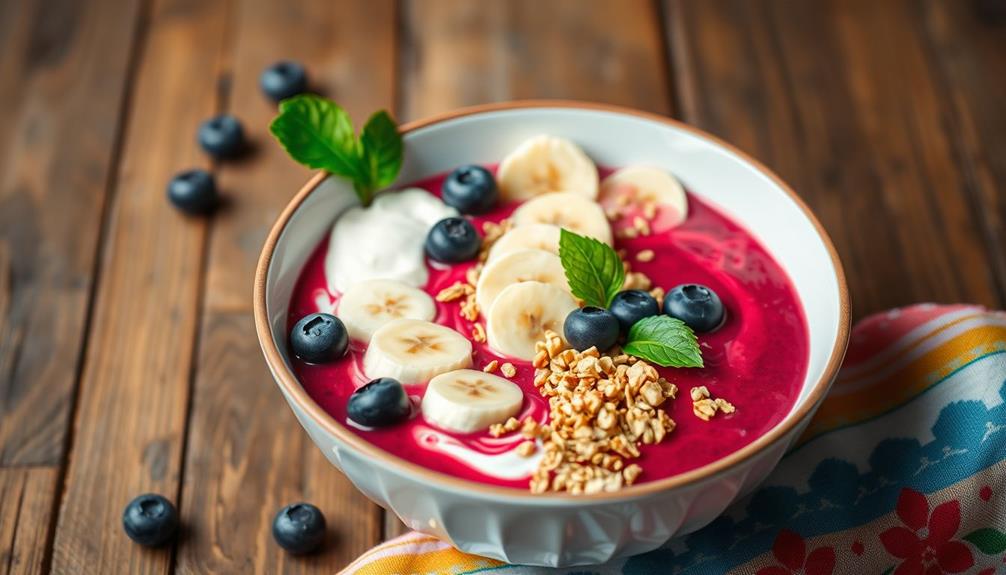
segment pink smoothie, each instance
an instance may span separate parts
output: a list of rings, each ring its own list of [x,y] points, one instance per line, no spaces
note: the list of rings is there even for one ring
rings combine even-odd
[[[706,367],[698,369],[661,368],[661,374],[680,388],[678,398],[663,405],[678,426],[661,445],[641,446],[642,457],[634,461],[644,468],[639,481],[653,481],[709,464],[747,445],[781,421],[795,403],[807,368],[808,336],[803,311],[786,273],[748,232],[694,195],[688,194],[690,214],[683,224],[647,237],[616,241],[616,248],[627,250],[634,271],[641,271],[666,290],[683,283],[701,283],[713,289],[721,298],[728,312],[724,326],[712,333],[698,335]],[[407,422],[387,429],[363,430],[346,421],[346,403],[351,392],[368,381],[361,369],[363,349],[354,344],[346,358],[328,365],[310,365],[294,359],[294,370],[309,395],[341,424],[387,452],[436,471],[477,482],[527,489],[529,476],[515,476],[515,454],[507,453],[523,440],[520,436],[495,438],[484,432],[467,435],[451,434],[427,425],[418,414]],[[306,263],[293,294],[289,311],[289,328],[302,316],[319,311],[319,302],[337,303],[338,295],[327,292],[324,265],[328,242],[327,235]],[[534,368],[527,362],[505,358],[476,342],[473,369],[479,369],[493,359],[512,362],[518,369],[513,381],[525,391],[524,409],[519,419],[529,414],[541,422],[547,420],[547,403],[532,384]],[[706,385],[714,397],[725,398],[738,408],[734,414],[703,421],[693,415],[688,390],[697,385]],[[472,264],[459,264],[447,269],[428,265],[431,275],[425,290],[432,295],[457,281],[464,281],[464,274]],[[458,315],[459,302],[439,303],[436,321],[469,336],[472,326]],[[517,206],[510,205],[473,220],[479,230],[483,221],[501,221]],[[495,461],[510,471],[506,473],[486,473],[486,466],[470,463],[477,460]],[[438,195],[443,175],[414,184]],[[649,248],[656,256],[646,264],[635,260],[634,254]],[[416,401],[422,396],[422,385],[407,388]]]

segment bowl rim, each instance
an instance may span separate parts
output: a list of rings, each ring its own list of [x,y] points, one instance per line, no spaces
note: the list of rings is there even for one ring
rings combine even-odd
[[[836,376],[846,351],[850,329],[850,302],[843,266],[831,239],[817,218],[801,198],[778,176],[764,165],[736,147],[702,130],[666,116],[616,105],[568,100],[533,99],[484,104],[459,108],[403,124],[399,131],[404,135],[416,130],[454,119],[491,112],[536,108],[597,111],[626,115],[668,125],[705,139],[736,155],[770,179],[792,199],[812,224],[830,256],[839,293],[839,323],[837,336],[823,374],[813,385],[805,401],[773,428],[750,443],[722,458],[683,473],[626,487],[616,492],[572,495],[564,492],[537,494],[519,488],[481,483],[432,470],[394,455],[372,444],[340,424],[310,397],[287,366],[273,340],[266,304],[266,281],[276,246],[292,216],[305,200],[330,174],[318,172],[303,186],[282,211],[269,232],[258,261],[254,283],[253,304],[256,332],[267,363],[285,396],[297,404],[314,423],[360,454],[387,463],[400,474],[444,488],[453,488],[472,494],[517,500],[523,503],[566,502],[615,502],[638,498],[707,480],[751,459],[790,433],[816,409]]]

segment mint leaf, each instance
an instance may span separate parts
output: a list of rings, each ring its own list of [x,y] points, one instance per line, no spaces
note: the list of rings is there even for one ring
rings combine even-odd
[[[663,315],[658,315],[645,318],[637,322],[630,328],[626,343],[623,347],[623,352],[665,367],[703,367],[703,362],[697,340],[693,330],[680,320]]]
[[[973,544],[983,553],[989,555],[997,555],[1006,551],[1006,533],[999,531],[994,528],[981,528],[964,536],[963,539]]]
[[[401,169],[403,154],[402,140],[396,124],[387,112],[382,110],[371,116],[361,131],[360,140],[364,163],[368,171],[369,182],[374,189],[384,188],[393,182]]]
[[[391,184],[397,176],[402,164],[403,145],[396,124],[387,112],[381,111],[372,115],[361,132],[359,139],[355,137],[351,121],[347,113],[332,101],[315,95],[303,94],[280,102],[279,114],[270,125],[270,131],[294,160],[310,168],[321,169],[350,180],[362,204],[367,206],[376,191]]]
[[[350,119],[347,113],[332,101],[314,95],[304,94],[282,101],[279,107],[279,114],[270,125],[270,130],[291,157],[298,162],[311,168],[320,169],[357,181],[364,176]]]
[[[606,308],[616,294],[620,291],[624,281],[624,268],[620,258],[613,248],[595,239],[576,234],[565,229],[560,229],[559,256],[572,293],[588,305]]]

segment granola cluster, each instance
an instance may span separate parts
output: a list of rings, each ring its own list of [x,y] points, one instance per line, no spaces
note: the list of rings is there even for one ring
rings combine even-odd
[[[549,425],[540,425],[532,419],[525,419],[519,431],[528,441],[541,440],[544,454],[530,482],[531,492],[564,491],[574,494],[616,491],[635,482],[643,470],[639,465],[627,462],[640,456],[639,444],[660,444],[675,427],[675,423],[660,406],[677,395],[677,387],[660,376],[653,366],[644,361],[625,354],[603,355],[593,348],[580,352],[567,348],[557,333],[547,331],[544,341],[538,342],[533,364],[536,369],[534,383],[542,395],[548,398],[550,408]]]
[[[709,421],[719,412],[726,414],[730,414],[736,411],[735,406],[723,398],[712,398],[706,386],[697,386],[690,389],[690,394],[693,404],[693,412],[695,416],[704,421]]]

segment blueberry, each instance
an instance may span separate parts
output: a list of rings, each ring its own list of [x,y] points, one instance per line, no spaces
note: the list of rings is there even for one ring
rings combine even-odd
[[[178,527],[178,514],[172,503],[162,496],[157,494],[148,493],[139,496],[130,501],[124,510],[122,519],[124,529],[129,538],[141,545],[152,547],[160,546],[172,538]]]
[[[265,95],[276,102],[289,98],[307,91],[307,74],[305,69],[300,63],[292,61],[281,61],[273,64],[265,69],[260,76],[260,86]]]
[[[382,427],[396,424],[408,418],[411,412],[411,402],[402,384],[394,379],[385,377],[373,380],[353,392],[348,401],[347,412],[349,419],[361,425],[372,427]]]
[[[343,323],[335,316],[325,313],[316,313],[305,316],[297,322],[291,331],[290,338],[290,344],[295,355],[302,360],[309,363],[327,363],[340,358],[346,354],[349,342],[348,333]]]
[[[431,259],[442,262],[455,263],[474,259],[478,253],[481,245],[481,240],[474,227],[468,220],[460,217],[452,217],[441,220],[431,228],[425,242],[425,251]]]
[[[214,179],[209,172],[199,169],[195,169],[178,173],[169,183],[167,187],[168,198],[175,207],[189,214],[205,214],[211,212],[218,203],[218,196]]]
[[[674,287],[665,297],[664,304],[664,313],[682,321],[697,332],[708,332],[717,328],[722,324],[725,314],[725,309],[718,295],[708,287],[695,284],[687,284]]]
[[[618,320],[611,312],[602,308],[590,306],[572,311],[566,318],[564,324],[564,335],[569,344],[580,352],[594,346],[600,351],[604,351],[612,347],[618,340],[620,327]]]
[[[491,173],[483,167],[475,165],[467,165],[455,169],[444,181],[442,187],[442,196],[444,202],[465,214],[482,214],[491,210],[496,204],[498,197],[498,191],[496,183]]]
[[[626,290],[616,294],[609,307],[611,312],[618,320],[623,334],[627,334],[632,325],[641,319],[659,314],[660,308],[655,298],[647,292],[642,290]]]
[[[280,510],[275,517],[272,527],[273,538],[280,546],[289,552],[295,554],[306,554],[318,549],[325,539],[326,524],[323,514],[316,506],[303,502],[289,505]]]
[[[198,129],[198,142],[204,150],[213,157],[218,159],[231,158],[238,156],[244,150],[244,132],[238,119],[230,115],[219,115],[204,121]]]

